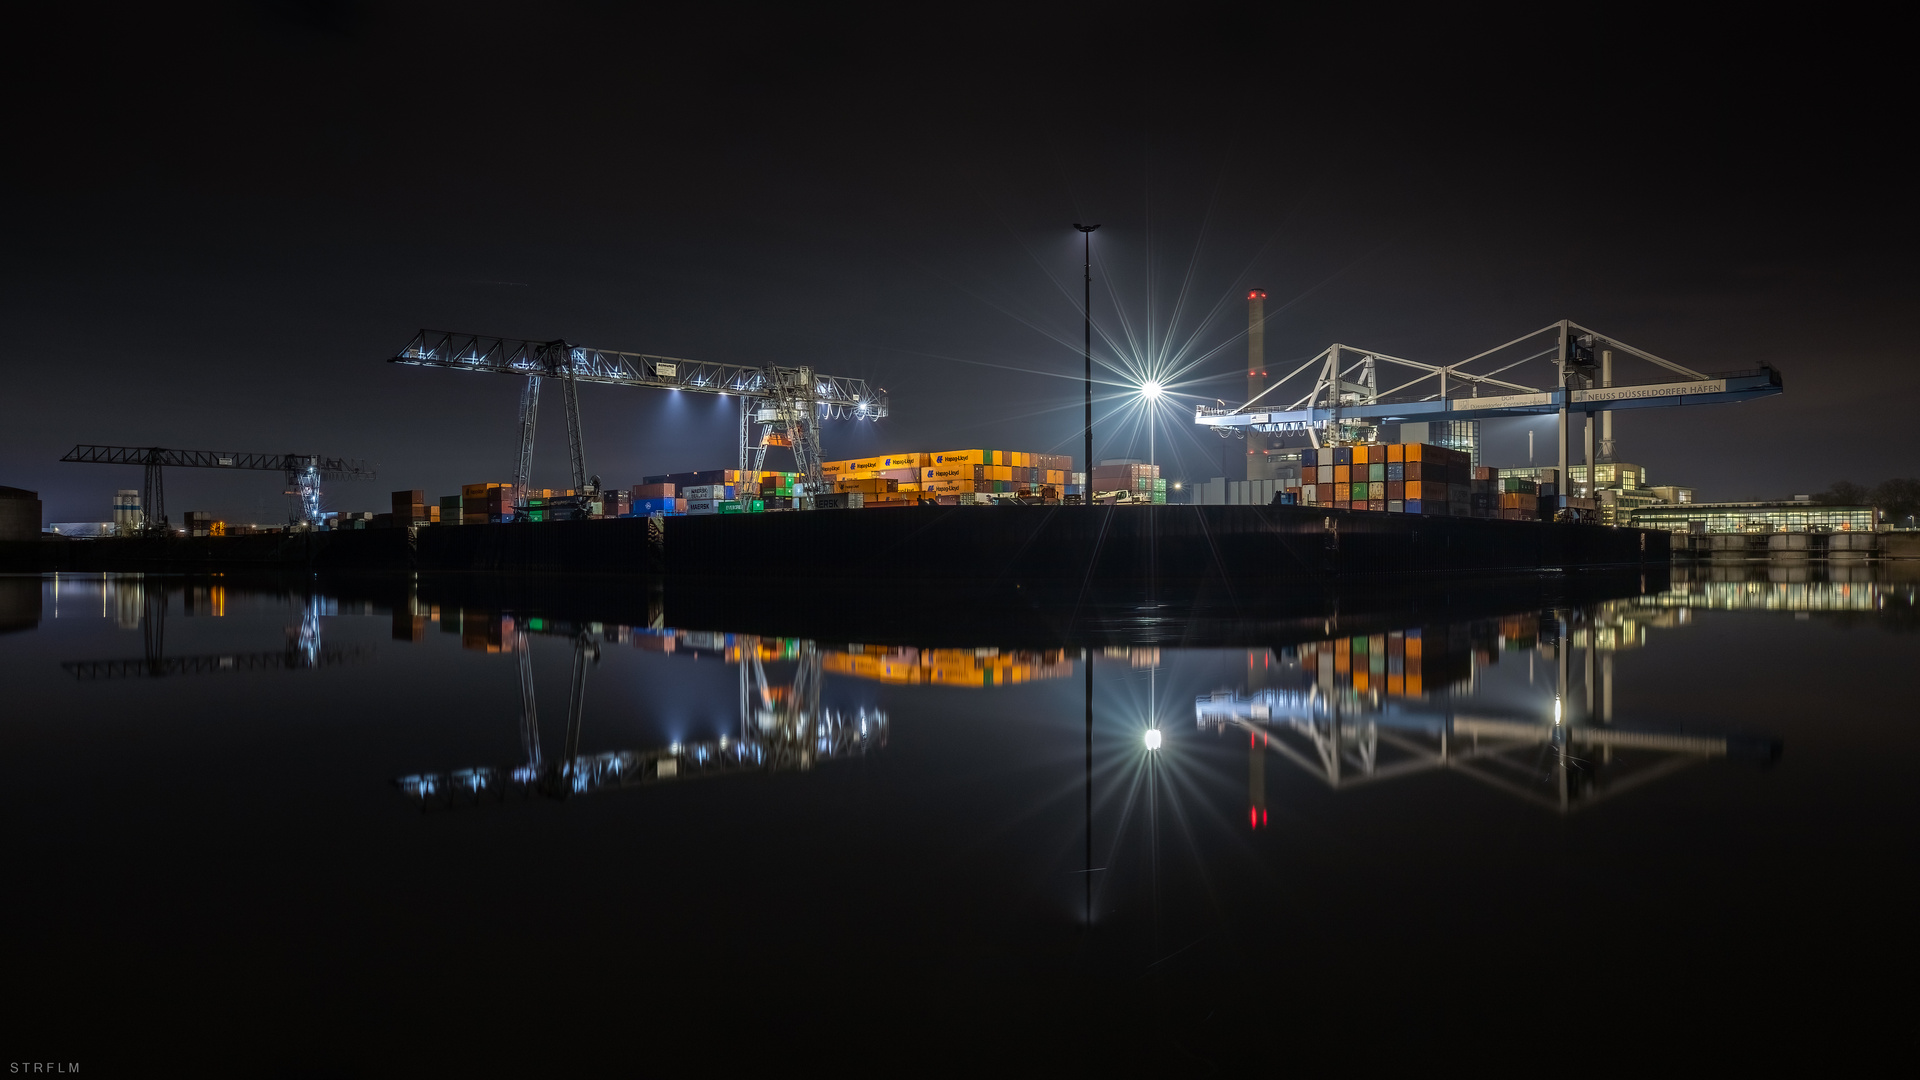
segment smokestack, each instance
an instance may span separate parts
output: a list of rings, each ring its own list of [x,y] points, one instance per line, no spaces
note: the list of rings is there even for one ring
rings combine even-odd
[[[1249,342],[1247,384],[1247,398],[1250,402],[1267,388],[1267,373],[1264,361],[1264,307],[1265,291],[1254,289],[1249,292]]]

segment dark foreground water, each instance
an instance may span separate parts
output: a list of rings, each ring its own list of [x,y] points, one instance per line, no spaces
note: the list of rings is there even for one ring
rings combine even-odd
[[[1610,598],[1503,609],[1500,594],[1345,620],[1336,594],[1315,628],[1297,617],[1224,648],[1167,648],[1176,610],[1047,648],[890,627],[870,644],[674,627],[672,601],[544,604],[538,583],[508,602],[464,603],[421,585],[93,576],[0,579],[8,1060],[82,1062],[88,1075],[146,1074],[171,1061],[219,1072],[393,1073],[650,1071],[671,1062],[717,1069],[762,1054],[795,1070],[848,1059],[908,1072],[972,1062],[1082,1070],[1367,1061],[1396,1052],[1515,1069],[1638,1064],[1679,1050],[1729,1059],[1795,1047],[1842,1055],[1892,1038],[1909,1022],[1920,654],[1914,583],[1879,572],[1756,570],[1619,587]]]

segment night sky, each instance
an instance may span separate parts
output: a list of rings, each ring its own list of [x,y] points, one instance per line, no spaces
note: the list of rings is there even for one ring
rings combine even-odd
[[[1267,289],[1269,369],[1339,342],[1451,362],[1563,317],[1704,371],[1778,365],[1788,394],[1750,405],[1621,414],[1618,456],[1707,499],[1772,497],[1920,473],[1909,413],[1920,396],[1915,360],[1911,116],[1890,29],[1863,23],[1647,22],[1511,23],[1460,11],[1418,26],[1373,9],[1344,24],[1281,5],[788,9],[704,8],[701,22],[655,5],[274,3],[90,15],[42,30],[11,64],[4,217],[7,420],[0,428],[0,483],[41,491],[49,521],[106,520],[114,488],[138,485],[138,470],[57,463],[74,442],[340,454],[378,463],[379,481],[329,489],[330,510],[386,510],[389,491],[511,479],[518,382],[382,364],[422,325],[741,363],[806,363],[888,388],[895,415],[878,425],[829,425],[826,454],[984,446],[1079,453],[1079,221],[1097,221],[1095,322],[1118,338],[1120,316],[1208,359],[1196,394],[1242,397],[1246,289]],[[733,465],[732,401],[589,386],[582,390],[590,470],[621,486],[652,472]],[[285,516],[279,478],[171,472],[168,505],[270,524]],[[1181,421],[1158,435],[1161,460],[1174,479],[1216,475],[1220,441]],[[554,394],[543,412],[535,485],[566,485],[564,423]],[[1487,464],[1525,463],[1524,423],[1488,424]],[[1145,455],[1144,433],[1105,424],[1097,456]]]

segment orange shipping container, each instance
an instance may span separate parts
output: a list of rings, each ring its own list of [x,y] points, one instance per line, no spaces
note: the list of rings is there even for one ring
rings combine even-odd
[[[932,453],[928,456],[927,467],[958,464],[977,465],[1005,465],[1008,452],[1004,451],[972,450],[952,450]]]
[[[1346,465],[1334,465],[1334,471],[1333,482],[1336,484],[1349,484],[1351,481],[1351,467]]]

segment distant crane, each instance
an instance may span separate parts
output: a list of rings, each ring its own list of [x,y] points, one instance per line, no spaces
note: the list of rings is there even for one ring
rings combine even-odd
[[[283,472],[293,501],[289,525],[314,529],[321,522],[320,487],[321,480],[374,480],[377,474],[361,461],[296,453],[278,454],[180,450],[155,447],[129,447],[80,444],[59,460],[69,462],[143,466],[146,472],[143,490],[144,533],[165,533],[169,525],[165,509],[162,470],[166,466]]]
[[[587,473],[576,386],[583,382],[738,396],[741,400],[737,467],[743,472],[761,472],[768,446],[788,445],[810,494],[822,486],[819,421],[830,419],[877,420],[888,415],[888,395],[859,379],[819,374],[808,366],[743,366],[597,349],[558,340],[544,342],[422,329],[388,363],[526,376],[520,404],[520,440],[512,490],[516,504],[524,499],[528,487],[542,378],[560,378],[568,430],[571,478],[575,491],[591,493],[599,488],[598,478]],[[757,439],[750,436],[755,424],[761,426]]]

